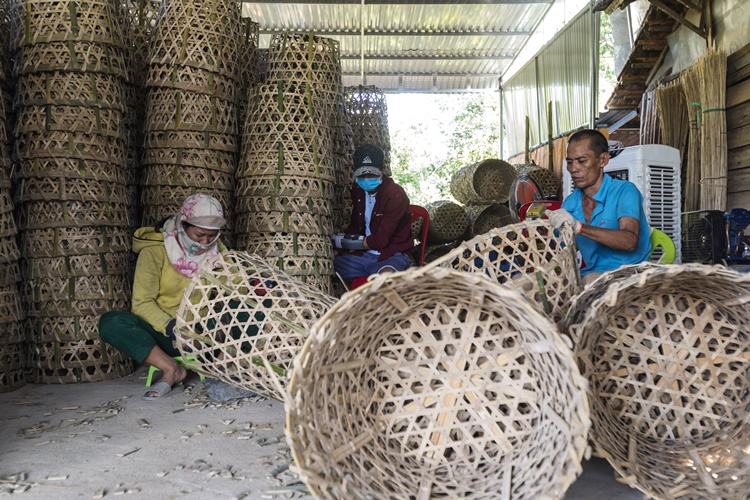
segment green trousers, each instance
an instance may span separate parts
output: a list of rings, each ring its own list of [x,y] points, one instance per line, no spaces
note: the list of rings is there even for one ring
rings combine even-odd
[[[141,318],[131,313],[122,311],[109,311],[101,316],[99,322],[99,333],[102,340],[111,345],[119,351],[140,363],[145,359],[154,347],[158,345],[168,356],[173,357],[180,355],[179,351],[174,347],[172,339],[157,331],[147,322]]]

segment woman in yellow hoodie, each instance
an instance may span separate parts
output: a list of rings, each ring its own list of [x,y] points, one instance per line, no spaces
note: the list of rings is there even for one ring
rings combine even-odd
[[[131,313],[120,311],[110,311],[101,316],[99,323],[100,338],[139,363],[144,362],[161,370],[163,374],[160,382],[151,386],[142,399],[151,400],[167,395],[174,385],[185,379],[186,371],[172,357],[180,355],[173,343],[176,311],[180,303],[183,293],[190,281],[204,261],[214,259],[227,248],[219,241],[220,230],[226,222],[221,205],[215,198],[204,194],[197,194],[186,198],[179,213],[163,222],[159,227],[146,227],[136,230],[133,241],[133,251],[138,254],[133,286]]]

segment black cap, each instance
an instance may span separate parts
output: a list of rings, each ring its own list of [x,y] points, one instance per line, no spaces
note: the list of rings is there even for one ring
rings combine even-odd
[[[355,177],[367,174],[382,175],[384,159],[384,152],[380,147],[370,144],[363,144],[355,150],[353,158],[354,174]]]

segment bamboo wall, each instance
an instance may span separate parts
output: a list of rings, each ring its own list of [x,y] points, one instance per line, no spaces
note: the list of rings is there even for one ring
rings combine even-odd
[[[727,58],[727,121],[728,171],[727,211],[733,208],[750,208],[750,43]]]

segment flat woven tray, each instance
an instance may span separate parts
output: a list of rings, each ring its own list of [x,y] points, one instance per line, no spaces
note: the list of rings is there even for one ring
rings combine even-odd
[[[681,266],[650,266],[623,279],[612,281],[603,295],[592,302],[582,321],[570,326],[579,340],[577,353],[579,366],[589,381],[592,417],[592,437],[599,453],[605,456],[627,483],[652,497],[668,499],[699,498],[744,498],[750,488],[750,462],[747,458],[750,435],[747,425],[750,405],[750,382],[747,369],[750,352],[749,277],[723,268],[690,264]]]
[[[465,205],[474,204],[489,204],[504,203],[508,201],[512,184],[518,175],[514,167],[505,161],[497,159],[487,159],[459,169],[451,178],[450,189],[451,193],[456,200]]]
[[[287,379],[286,375],[301,347],[312,323],[334,304],[335,299],[308,285],[280,271],[258,256],[241,252],[224,253],[219,266],[213,269],[207,264],[201,268],[186,289],[177,312],[176,345],[183,355],[193,357],[200,371],[236,386],[245,388],[283,400]]]
[[[314,326],[294,364],[286,402],[287,416],[286,433],[298,474],[317,498],[560,498],[581,471],[580,462],[586,449],[589,420],[585,382],[578,372],[573,357],[549,320],[538,313],[521,295],[478,276],[441,269],[420,269],[380,276],[344,296]]]
[[[581,291],[576,254],[575,237],[571,228],[565,226],[560,230],[555,230],[545,221],[528,221],[493,230],[462,243],[449,253],[431,262],[427,267],[450,267],[463,272],[477,273],[489,279],[519,291],[533,302],[545,314],[557,323],[564,318],[574,296]]]
[[[49,342],[33,344],[32,353],[31,379],[34,383],[57,384],[91,382],[113,379],[131,374],[134,370],[134,361],[124,357],[121,353],[99,339],[64,342]]]

